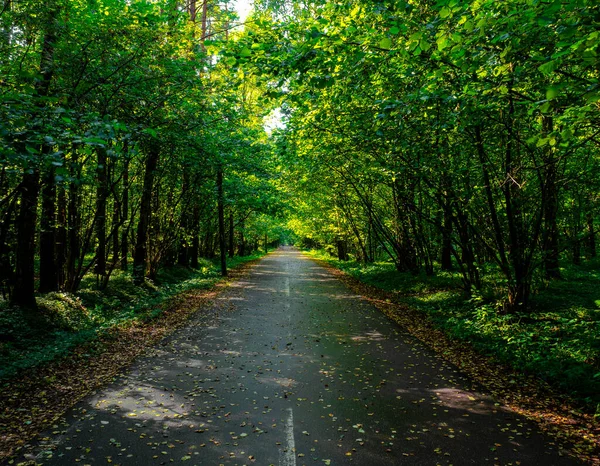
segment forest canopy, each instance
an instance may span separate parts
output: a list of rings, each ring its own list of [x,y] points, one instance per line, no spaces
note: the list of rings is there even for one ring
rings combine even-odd
[[[165,0],[3,0],[0,12],[0,278],[5,300],[24,309],[36,308],[36,293],[78,290],[85,276],[93,274],[100,289],[107,287],[115,270],[126,271],[138,286],[172,265],[197,268],[199,258],[220,256],[224,274],[226,256],[244,255],[270,244],[285,242],[335,251],[339,258],[365,262],[390,261],[400,273],[435,275],[439,271],[457,270],[466,295],[480,295],[487,285],[503,313],[527,311],[532,294],[561,277],[561,265],[595,258],[599,207],[599,109],[598,66],[600,6],[594,1],[349,1],[257,1],[242,28],[232,3]]]

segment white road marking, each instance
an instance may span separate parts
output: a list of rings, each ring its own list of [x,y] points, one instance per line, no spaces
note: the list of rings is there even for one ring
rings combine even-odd
[[[295,445],[294,435],[293,414],[293,408],[288,408],[287,410],[289,414],[284,427],[286,436],[286,449],[280,450],[279,461],[279,466],[296,466]]]
[[[290,295],[290,286],[289,279],[287,276],[285,279],[284,289],[284,293],[288,296]]]

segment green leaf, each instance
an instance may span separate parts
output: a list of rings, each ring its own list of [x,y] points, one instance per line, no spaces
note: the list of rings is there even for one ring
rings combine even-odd
[[[546,92],[546,98],[547,100],[551,100],[555,98],[558,95],[559,91],[557,87],[553,86],[552,86],[548,88]]]
[[[436,42],[437,42],[438,50],[442,51],[445,48],[449,45],[448,42],[448,38],[445,36],[438,38]]]
[[[248,57],[252,55],[252,51],[249,48],[245,47],[240,51],[240,56],[243,57]]]
[[[236,58],[231,56],[229,57],[228,57],[224,60],[226,64],[230,66],[234,66],[237,62]]]
[[[549,111],[551,107],[551,103],[550,102],[546,102],[540,107],[540,111],[543,113],[547,113]]]
[[[443,7],[439,14],[441,18],[445,18],[449,16],[451,14],[451,10],[449,8],[445,7]]]
[[[561,132],[561,138],[564,140],[568,140],[572,138],[574,134],[573,135],[573,131],[569,128],[567,127],[566,129]]]
[[[379,44],[379,47],[383,49],[390,49],[392,46],[392,42],[391,38],[386,37],[381,40]]]
[[[584,97],[587,103],[594,103],[600,100],[600,93],[596,91],[592,91],[585,94]]]
[[[551,73],[557,68],[558,64],[555,59],[545,63],[539,66],[538,68],[541,72],[545,74],[549,74]]]

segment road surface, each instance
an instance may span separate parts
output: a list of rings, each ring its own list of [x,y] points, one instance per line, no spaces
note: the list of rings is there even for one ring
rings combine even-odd
[[[77,404],[30,452],[29,457],[43,465],[167,465],[321,465],[576,465],[574,460],[560,456],[556,448],[532,424],[495,403],[460,371],[439,357],[345,287],[329,271],[292,249],[281,249],[263,259],[246,278],[236,283],[220,297],[213,310],[194,317],[188,326],[169,337],[110,386]]]

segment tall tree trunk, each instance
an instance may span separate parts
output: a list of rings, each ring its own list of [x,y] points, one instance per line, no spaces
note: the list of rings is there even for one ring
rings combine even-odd
[[[234,217],[232,209],[229,214],[229,237],[228,235],[229,243],[228,245],[229,249],[229,257],[232,258],[234,257],[235,244],[234,227]]]
[[[96,246],[96,260],[95,273],[102,278],[106,273],[106,203],[108,191],[107,182],[107,153],[105,147],[97,147],[97,178],[96,201],[96,220],[95,229],[97,245]]]
[[[192,242],[190,252],[190,266],[195,269],[197,269],[199,265],[199,247],[200,249],[199,239],[200,210],[196,202],[195,201],[192,212],[192,227],[191,225],[192,233]]]
[[[121,211],[121,207],[120,202],[117,197],[114,200],[112,220],[111,223],[112,247],[112,260],[113,264],[120,264],[120,234],[121,217],[120,219]],[[111,271],[113,268],[111,266]]]
[[[181,217],[180,238],[180,242],[178,250],[178,264],[181,266],[187,267],[189,262],[189,256],[190,220],[189,213],[182,207]],[[189,167],[184,167],[183,171],[182,194],[181,198],[184,206],[189,205],[187,197],[189,190],[189,186],[190,182],[189,177]]]
[[[151,147],[146,160],[140,210],[140,216],[137,229],[136,242],[133,261],[133,280],[135,284],[139,285],[143,284],[146,272],[148,255],[147,247],[149,227],[151,217],[152,195],[155,171],[158,165],[159,157],[159,150],[155,147]]]
[[[72,180],[69,185],[69,197],[67,209],[67,222],[68,226],[67,241],[68,246],[67,249],[66,280],[65,289],[72,292],[76,291],[77,285],[77,262],[80,255],[80,230],[81,224],[79,204],[80,200],[79,191],[79,181],[81,174],[78,159],[78,147],[73,144],[71,160],[71,173]]]
[[[55,172],[54,165],[47,168],[43,178],[41,193],[40,248],[39,293],[46,293],[58,290],[58,276],[55,258],[56,228],[56,195]],[[42,155],[47,155],[50,151],[50,147],[45,146]]]
[[[581,220],[581,207],[580,196],[576,195],[571,204],[572,222],[572,261],[574,265],[581,265],[581,235],[583,228]]]
[[[238,256],[242,257],[246,255],[246,240],[244,236],[244,224],[245,222],[243,218],[240,222],[239,235]]]
[[[368,233],[367,237],[368,251],[368,255],[367,262],[374,262],[376,259],[376,246],[375,229],[373,224],[373,220],[370,211],[367,211],[368,219]]]
[[[67,249],[67,206],[66,191],[64,186],[59,187],[57,202],[57,214],[56,241],[56,266],[59,290],[60,289],[64,288],[66,277]]]
[[[153,281],[156,281],[159,269],[160,262],[162,254],[160,238],[162,227],[160,220],[156,214],[159,212],[160,204],[160,184],[155,181],[152,196],[152,202],[148,238],[149,238],[148,245],[148,278]]]
[[[223,178],[223,169],[220,164],[217,171],[217,185],[218,207],[218,216],[219,238],[220,259],[221,269],[221,276],[227,276],[226,249],[226,238],[224,215],[224,201]]]
[[[442,236],[441,259],[441,270],[446,271],[450,271],[453,269],[452,260],[452,217],[451,208],[449,204],[444,207],[443,229]]]
[[[558,241],[559,237],[557,224],[558,202],[557,169],[557,161],[555,157],[554,148],[549,147],[545,154],[544,160],[545,168],[544,191],[543,195],[544,203],[544,230],[543,252],[544,268],[547,279],[560,279],[561,277],[559,266],[559,246]],[[543,116],[543,130],[544,136],[553,132],[553,118],[550,116]]]
[[[14,289],[11,295],[11,303],[27,310],[35,310],[37,307],[34,294],[35,254],[35,243],[37,216],[37,207],[40,189],[39,161],[35,160],[23,175],[20,192],[21,202],[17,223],[17,235],[18,241],[16,251],[15,278]],[[59,13],[59,8],[48,8],[48,28],[44,36],[39,67],[41,78],[35,85],[37,95],[40,99],[40,111],[44,107],[43,99],[48,97],[54,70],[55,43],[57,38],[57,25]]]
[[[126,271],[128,270],[128,257],[129,241],[128,234],[130,229],[129,208],[129,163],[128,146],[126,140],[124,150],[127,158],[124,163],[122,181],[123,179],[123,188],[121,208],[121,216],[124,226],[121,237],[121,263],[120,261],[121,270]]]
[[[17,228],[16,266],[15,273],[14,288],[11,294],[11,303],[27,310],[33,310],[37,308],[35,297],[34,280],[35,270],[34,266],[35,260],[35,245],[37,210],[39,191],[39,172],[36,168],[32,168],[29,173],[24,173],[20,191],[21,202],[16,224]]]
[[[503,309],[508,313],[513,313],[527,309],[531,287],[529,270],[525,260],[525,252],[521,188],[518,184],[518,168],[515,162],[516,149],[514,133],[514,102],[511,94],[509,98],[509,106],[507,118],[507,127],[508,131],[505,152],[505,164],[506,172],[509,178],[504,184],[504,194],[510,242],[510,251],[509,256],[511,261],[513,273],[513,279],[508,286],[508,298]]]
[[[347,245],[346,240],[340,238],[336,240],[337,251],[338,259],[342,261],[346,261],[349,259],[347,251]]]
[[[596,242],[595,233],[596,235],[594,224],[594,218],[593,213],[589,211],[586,215],[586,220],[588,233],[587,238],[587,255],[588,259],[595,258],[597,254],[596,249]]]
[[[188,12],[190,16],[190,21],[195,22],[196,20],[197,11],[196,0],[189,0],[188,7]]]

